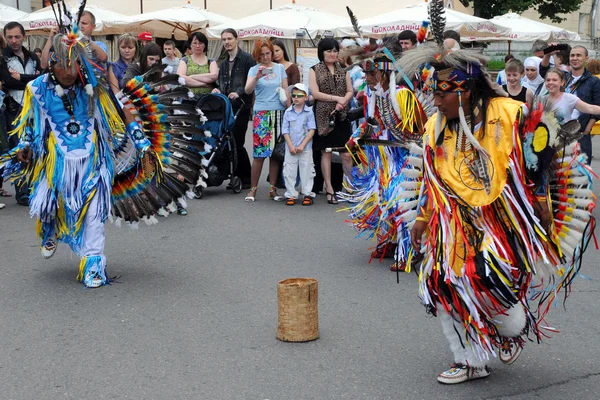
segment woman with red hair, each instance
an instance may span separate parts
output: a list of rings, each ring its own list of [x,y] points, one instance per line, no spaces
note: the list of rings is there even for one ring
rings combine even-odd
[[[269,174],[270,186],[268,198],[276,201],[284,201],[283,197],[278,195],[275,185],[277,179],[280,162],[271,158],[272,152],[277,139],[281,133],[281,127],[286,106],[280,99],[281,89],[284,94],[288,87],[287,75],[282,64],[277,64],[273,62],[274,47],[269,39],[259,39],[255,43],[252,55],[258,63],[249,70],[248,77],[245,88],[247,94],[255,93],[253,112],[253,160],[251,172],[251,187],[245,201],[254,203],[257,190],[257,186],[265,159],[270,157],[269,166]]]

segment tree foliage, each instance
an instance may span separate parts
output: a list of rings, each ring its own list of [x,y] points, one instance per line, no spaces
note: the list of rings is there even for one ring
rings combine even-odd
[[[541,19],[549,18],[552,22],[559,23],[565,19],[557,15],[561,13],[570,13],[579,10],[580,6],[584,0],[459,0],[466,8],[472,4],[474,11],[474,15],[483,18],[488,19],[511,12],[521,13],[529,9],[535,9],[539,14]]]

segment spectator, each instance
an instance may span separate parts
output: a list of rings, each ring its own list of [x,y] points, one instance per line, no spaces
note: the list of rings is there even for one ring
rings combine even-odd
[[[583,102],[592,105],[600,105],[600,79],[594,76],[584,68],[589,58],[587,48],[579,45],[572,48],[570,54],[570,64],[571,72],[564,75],[565,87],[565,92],[576,95]],[[577,119],[580,123],[583,136],[579,141],[581,147],[581,151],[587,154],[589,163],[592,157],[592,150],[591,137],[590,133],[595,121],[600,120],[600,112],[597,116],[590,113],[581,112],[577,107],[571,119]],[[544,56],[540,65],[540,74],[544,77],[549,70],[549,58],[560,51],[554,51]]]
[[[89,41],[89,45],[92,52],[91,60],[104,69],[104,65],[108,60],[108,53],[106,45],[100,41],[92,41],[92,34],[96,27],[96,20],[94,14],[86,10],[83,12],[79,22],[80,33],[84,36],[84,41]],[[54,37],[58,32],[58,28],[54,27],[51,31],[48,39],[42,51],[41,66],[42,70],[47,70],[49,65],[48,56],[52,47],[52,42]]]
[[[287,91],[287,76],[283,65],[273,63],[274,48],[269,39],[259,39],[255,43],[252,55],[259,64],[252,67],[249,71],[245,89],[246,94],[256,93],[253,110],[253,160],[251,172],[251,187],[244,201],[255,202],[257,187],[265,159],[270,157],[269,166],[269,176],[270,186],[268,194],[269,199],[276,201],[284,201],[283,197],[278,195],[275,185],[277,179],[280,162],[271,157],[274,146],[281,133],[285,105],[280,101],[280,91]]]
[[[288,85],[292,86],[300,82],[300,72],[296,64],[291,63],[283,41],[279,39],[272,40],[272,43],[274,48],[273,61],[283,65],[288,78]]]
[[[123,76],[123,81],[127,82],[133,78],[141,75],[147,72],[156,64],[160,63],[162,56],[160,47],[154,43],[150,43],[141,49],[139,62],[132,61],[128,66]],[[144,81],[154,81],[161,77],[163,71],[157,71],[157,72],[145,77]]]
[[[176,47],[175,42],[171,40],[167,40],[163,45],[163,49],[165,56],[162,60],[162,64],[172,67],[172,71],[174,74],[177,70],[180,62],[180,60],[175,54]]]
[[[24,93],[27,83],[35,79],[41,71],[40,61],[36,55],[28,51],[23,45],[26,38],[24,27],[17,22],[10,22],[4,26],[3,32],[7,42],[8,46],[3,49],[3,57],[0,63],[0,81],[2,81],[4,90],[7,94],[4,100],[6,106],[5,113],[5,121],[8,132],[16,128],[13,123],[21,111],[24,98]],[[25,185],[17,186],[17,192],[16,199],[18,204],[28,206],[29,188]],[[7,145],[7,149],[13,149],[18,143],[18,138],[14,135],[9,137]],[[2,195],[7,195],[3,188],[1,191]]]
[[[192,51],[190,43],[186,42],[184,45],[184,55],[186,56],[190,56],[192,53]]]
[[[134,61],[138,48],[137,49],[138,43],[134,36],[128,33],[119,36],[117,43],[119,52],[119,59],[115,62],[109,64],[108,71],[108,80],[112,91],[116,94],[122,89],[125,83],[123,79],[126,70],[130,63]]]
[[[460,43],[460,39],[461,40],[459,32],[458,32],[454,30],[446,30],[443,34],[443,39],[453,39],[457,42]]]
[[[460,34],[457,32],[453,30],[448,30],[443,33],[444,43],[444,47],[448,50],[455,51],[461,49],[460,40]]]
[[[34,54],[40,59],[41,59],[42,53],[42,49],[38,48],[35,48],[34,50]]]
[[[507,84],[506,73],[506,69],[502,69],[498,74],[496,82],[498,85],[502,86]],[[514,59],[514,55],[509,54],[504,57],[504,58],[505,65],[510,60]]]
[[[314,114],[311,108],[306,105],[308,97],[308,89],[303,83],[297,83],[292,87],[291,96],[293,104],[285,111],[282,130],[286,143],[286,150],[284,166],[284,174],[286,191],[287,205],[294,205],[299,195],[295,188],[299,170],[301,187],[304,198],[301,205],[312,206],[315,194],[312,190],[315,172],[312,154],[312,140],[316,127]]]
[[[329,205],[338,203],[332,184],[331,173],[331,153],[324,151],[328,148],[344,147],[350,136],[351,132],[350,123],[347,117],[348,106],[353,96],[353,90],[350,76],[341,66],[337,60],[339,49],[339,44],[335,39],[325,38],[318,43],[318,56],[320,63],[312,67],[309,71],[310,92],[315,101],[315,113],[318,135],[314,137],[313,148],[322,152],[321,159],[321,169],[326,189],[326,195]],[[352,160],[350,154],[343,151],[340,155],[344,169],[344,173],[349,176],[352,168]]]
[[[590,59],[586,65],[586,69],[593,75],[600,78],[600,61],[595,59]]]
[[[534,57],[543,58],[544,56],[544,50],[548,47],[548,43],[546,41],[542,40],[537,40],[533,43],[532,48],[532,52]]]
[[[399,42],[401,46],[403,51],[409,50],[414,48],[416,47],[417,39],[416,33],[411,30],[404,30],[398,34],[398,42]]]
[[[571,46],[567,44],[565,49],[560,51],[553,57],[554,61],[554,67],[561,69],[564,72],[571,72],[570,60]]]
[[[99,63],[106,63],[108,60],[108,53],[106,45],[102,42],[98,41],[93,41],[92,38],[93,31],[96,29],[96,20],[95,16],[91,12],[87,10],[83,12],[79,21],[79,28],[81,33],[84,37],[86,41],[89,41],[91,52],[92,50],[92,61]]]
[[[180,61],[177,72],[185,81],[186,85],[196,97],[211,93],[215,86],[219,71],[216,62],[207,56],[208,48],[208,41],[205,35],[200,32],[195,32],[189,37],[188,42],[191,46],[192,50],[192,54],[188,56],[184,56]]]
[[[233,134],[236,144],[238,159],[237,170],[233,173],[242,180],[242,189],[249,189],[251,186],[251,164],[245,147],[246,133],[251,110],[252,96],[245,93],[245,86],[249,71],[257,63],[250,54],[240,49],[238,44],[237,33],[234,29],[228,28],[221,33],[221,39],[225,50],[227,51],[228,55],[222,62],[219,67],[218,84],[218,88],[213,91],[227,96],[231,102],[234,113],[238,113],[233,130]]]
[[[151,33],[149,32],[143,32],[138,35],[138,40],[140,43],[141,47],[143,47],[151,43],[153,43],[153,37]]]
[[[574,112],[590,114],[600,115],[600,106],[588,104],[575,95],[562,90],[567,84],[565,79],[565,75],[563,71],[555,67],[549,70],[546,74],[545,84],[548,91],[548,96],[553,105],[553,109],[556,113],[559,123],[562,125],[573,119]]]
[[[540,61],[536,56],[525,59],[524,65],[525,69],[525,76],[522,83],[524,87],[530,89],[537,96],[543,88],[544,79],[540,75],[539,71]]]
[[[524,76],[525,69],[523,64],[520,60],[512,59],[507,62],[505,69],[507,84],[502,86],[504,90],[508,93],[509,97],[520,102],[527,102],[528,104],[532,104],[533,94],[532,90],[526,87],[522,86],[521,81]]]

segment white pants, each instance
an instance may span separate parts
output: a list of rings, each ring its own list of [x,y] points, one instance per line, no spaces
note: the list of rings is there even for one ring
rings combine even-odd
[[[299,195],[298,191],[295,189],[297,176],[299,171],[302,195],[306,196],[315,197],[315,193],[312,192],[312,190],[315,174],[313,159],[312,149],[306,150],[300,153],[295,154],[291,154],[286,147],[283,174],[286,188],[285,197],[290,198],[297,199]]]
[[[438,315],[440,319],[444,333],[449,343],[454,356],[454,362],[477,368],[485,367],[488,363],[490,359],[481,359],[473,350],[466,337],[465,328],[443,309],[442,305],[438,303]],[[500,335],[508,338],[520,336],[526,324],[526,315],[523,307],[520,303],[506,311],[508,315],[499,315],[494,318],[494,323],[497,327]]]

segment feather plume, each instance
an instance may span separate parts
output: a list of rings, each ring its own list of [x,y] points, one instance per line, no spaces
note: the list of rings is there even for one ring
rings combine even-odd
[[[79,26],[79,23],[85,8],[87,0],[81,0],[80,5],[77,12],[77,26]]]
[[[429,4],[429,17],[431,24],[431,30],[434,38],[436,42],[439,46],[442,46],[444,41],[443,34],[445,30],[446,20],[445,13],[444,0],[432,0]]]
[[[362,39],[363,37],[357,18],[350,8],[346,6],[347,11],[351,21],[352,26],[356,33],[357,33],[358,37]]]

